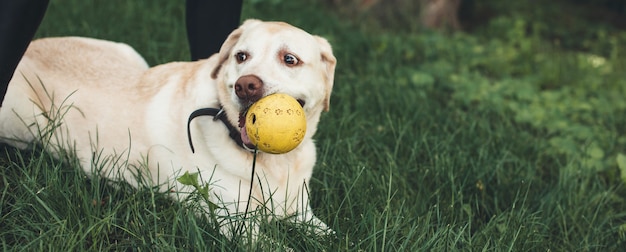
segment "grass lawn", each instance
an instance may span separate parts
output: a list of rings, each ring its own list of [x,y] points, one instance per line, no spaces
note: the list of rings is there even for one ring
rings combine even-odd
[[[433,31],[371,28],[367,16],[351,20],[311,0],[244,1],[243,17],[286,21],[330,40],[338,61],[330,112],[323,114],[317,135],[318,159],[311,183],[312,204],[315,214],[337,232],[336,239],[315,237],[286,223],[268,223],[263,227],[266,235],[298,251],[447,251],[451,250],[528,251],[618,251],[626,245],[626,162],[626,32],[608,25],[580,22],[573,18],[549,19],[561,11],[559,3],[547,4],[538,11],[531,6],[505,6],[497,1],[488,1],[498,10],[489,21],[472,28],[472,33],[441,34]],[[209,218],[196,216],[191,203],[178,203],[149,187],[135,189],[123,183],[110,184],[97,177],[88,177],[76,167],[75,160],[54,158],[41,150],[23,151],[0,146],[0,249],[5,250],[46,251],[86,251],[119,250],[146,251],[245,251],[249,249],[216,233]],[[188,59],[183,1],[106,1],[54,0],[36,36],[86,36],[125,42],[137,49],[151,65]],[[583,10],[567,5],[572,16]]]

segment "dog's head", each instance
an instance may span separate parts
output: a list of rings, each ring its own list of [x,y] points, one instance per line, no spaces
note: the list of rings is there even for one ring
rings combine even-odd
[[[307,132],[308,138],[314,133],[321,111],[329,109],[330,96],[333,84],[336,61],[329,43],[323,38],[312,35],[302,30],[282,22],[264,22],[257,20],[247,20],[237,29],[230,34],[222,46],[218,55],[219,61],[212,73],[212,78],[216,79],[219,99],[231,122],[237,122],[242,114],[251,104],[268,95],[276,93],[283,93],[291,96],[298,100],[305,112],[308,126]]]

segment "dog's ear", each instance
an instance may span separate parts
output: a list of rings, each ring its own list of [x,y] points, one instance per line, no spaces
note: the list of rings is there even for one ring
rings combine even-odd
[[[225,41],[222,45],[218,54],[219,59],[218,63],[212,72],[211,77],[215,80],[223,64],[228,58],[232,56],[231,53],[233,47],[237,43],[243,32],[246,29],[257,24],[261,23],[262,21],[254,19],[248,19],[238,28],[229,34],[229,35]]]
[[[325,67],[325,77],[324,75],[325,83],[325,90],[324,107],[324,111],[328,111],[330,106],[330,98],[333,86],[336,63],[337,63],[335,56],[333,54],[331,46],[327,40],[323,38],[318,36],[314,36],[318,42],[320,46],[321,50],[321,60]]]

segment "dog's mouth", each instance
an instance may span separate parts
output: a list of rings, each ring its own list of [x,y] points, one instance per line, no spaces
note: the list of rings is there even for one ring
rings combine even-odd
[[[240,129],[241,138],[242,142],[247,148],[251,149],[255,149],[256,147],[251,141],[247,133],[246,128],[246,118],[247,112],[249,108],[252,104],[250,104],[239,113],[239,117],[238,126]],[[306,102],[304,100],[300,99],[296,99],[303,108]]]

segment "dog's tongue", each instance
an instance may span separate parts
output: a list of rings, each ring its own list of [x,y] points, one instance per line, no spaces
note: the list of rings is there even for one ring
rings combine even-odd
[[[238,125],[240,129],[241,139],[243,144],[250,148],[254,148],[254,146],[250,139],[249,138],[245,127],[246,121],[245,116],[246,114],[245,113],[241,113],[239,119],[239,125]]]

